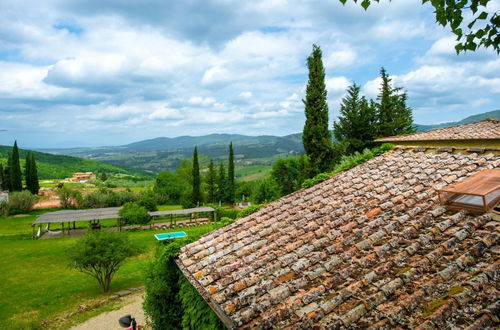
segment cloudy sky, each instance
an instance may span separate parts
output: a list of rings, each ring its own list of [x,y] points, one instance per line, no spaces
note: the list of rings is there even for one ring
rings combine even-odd
[[[360,84],[366,97],[375,98],[378,92],[380,67],[385,67],[397,85],[406,89],[416,122],[424,124],[458,120],[471,115],[500,108],[500,58],[491,50],[482,50],[457,56],[454,51],[454,37],[448,29],[436,25],[431,5],[421,5],[421,0],[398,0],[372,5],[366,13],[359,5],[340,5],[339,0],[254,0],[250,1],[212,0],[155,0],[139,1],[123,0],[47,0],[41,1],[1,0],[0,8],[0,131],[0,144],[11,144],[15,138],[22,147],[61,147],[117,145],[160,136],[199,135],[214,133],[267,134],[284,135],[301,131],[304,121],[302,100],[307,79],[306,59],[315,43],[321,46],[326,70],[331,122],[335,118],[346,88],[353,82]],[[491,8],[500,8],[500,0],[491,0]]]

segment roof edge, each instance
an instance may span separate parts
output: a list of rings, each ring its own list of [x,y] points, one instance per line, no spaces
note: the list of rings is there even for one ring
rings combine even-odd
[[[226,328],[231,329],[235,329],[236,325],[223,311],[221,307],[214,301],[210,298],[208,294],[203,288],[196,280],[187,270],[182,263],[179,258],[177,258],[174,260],[179,269],[182,273],[193,286],[210,307],[215,313],[226,327]]]

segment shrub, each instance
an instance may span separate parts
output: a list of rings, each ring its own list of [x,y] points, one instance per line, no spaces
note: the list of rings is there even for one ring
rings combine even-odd
[[[134,245],[125,234],[112,231],[88,231],[86,235],[77,241],[75,245],[69,249],[68,253],[70,260],[70,266],[85,274],[87,274],[97,279],[104,293],[109,291],[111,281],[114,275],[126,258],[134,256],[141,252],[138,246]]]
[[[257,211],[266,205],[264,204],[256,204],[247,207],[239,211],[238,214],[237,218],[241,218],[249,215]]]
[[[158,210],[156,201],[153,194],[142,194],[139,199],[138,203],[139,205],[144,207],[145,208],[149,211],[156,211]]]
[[[83,197],[80,191],[68,189],[67,187],[64,187],[56,191],[59,198],[61,205],[62,208],[69,208],[81,206],[83,203]]]
[[[222,324],[215,314],[203,299],[182,274],[175,263],[175,259],[178,255],[181,247],[197,239],[192,237],[190,238],[173,241],[166,245],[158,245],[155,257],[147,269],[145,279],[145,296],[143,308],[150,321],[150,326],[154,329],[224,329]]]
[[[313,186],[323,181],[340,172],[350,169],[375,157],[379,156],[388,151],[394,148],[394,146],[390,144],[384,144],[376,148],[370,150],[366,149],[362,154],[357,152],[351,155],[345,156],[342,157],[340,163],[336,166],[332,172],[326,173],[321,173],[317,175],[314,178],[303,181],[302,188],[308,188]]]
[[[221,219],[220,217],[220,222],[221,222],[223,226],[227,225],[235,221],[236,220],[228,217],[222,217]]]
[[[38,199],[28,191],[24,190],[19,192],[13,192],[9,194],[9,200],[6,206],[6,213],[12,215],[30,212]]]
[[[151,218],[146,208],[138,204],[133,202],[127,203],[120,209],[119,214],[124,224],[131,224],[144,225],[150,222]]]

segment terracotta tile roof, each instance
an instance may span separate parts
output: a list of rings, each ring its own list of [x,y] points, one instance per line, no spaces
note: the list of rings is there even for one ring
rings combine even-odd
[[[296,328],[383,327],[440,328],[469,327],[478,329],[497,322],[500,309],[500,221],[489,215],[469,215],[463,212],[450,213],[439,205],[436,190],[450,183],[459,181],[484,169],[500,167],[500,155],[493,153],[471,153],[427,152],[406,148],[392,151],[331,178],[311,188],[301,190],[272,203],[260,211],[204,236],[199,240],[183,248],[176,263],[205,299],[210,300],[222,316],[236,328]]]
[[[486,119],[481,121],[472,123],[437,129],[424,132],[417,133],[399,136],[395,136],[382,138],[375,140],[379,142],[417,141],[426,141],[449,140],[467,140],[490,139],[500,139],[500,119]]]

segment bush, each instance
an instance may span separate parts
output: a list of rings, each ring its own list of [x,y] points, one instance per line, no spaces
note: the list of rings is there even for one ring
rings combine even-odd
[[[158,210],[157,205],[157,203],[153,193],[148,193],[150,192],[142,194],[141,195],[138,202],[139,205],[144,207],[149,211],[153,212]]]
[[[132,202],[127,203],[120,209],[119,214],[122,219],[122,222],[127,225],[132,224],[143,225],[147,224],[152,220],[146,208],[137,204],[137,203]]]
[[[27,190],[18,192],[13,192],[9,194],[9,200],[6,205],[5,209],[7,214],[14,215],[16,214],[27,213],[31,211],[37,200],[38,199]]]
[[[224,226],[234,222],[236,220],[228,217],[222,217],[221,216],[220,221],[222,224]]]
[[[266,205],[264,204],[257,204],[246,207],[238,212],[237,218],[241,218],[249,215],[257,211]]]
[[[192,237],[190,238],[173,241],[166,245],[158,245],[155,258],[146,271],[145,284],[145,294],[143,308],[150,321],[150,326],[154,329],[224,329],[222,324],[215,314],[203,299],[182,274],[174,261],[177,257],[181,247],[197,239]]]
[[[77,242],[68,252],[70,260],[70,266],[85,274],[87,274],[97,279],[104,293],[109,291],[111,281],[114,275],[126,258],[134,256],[141,252],[140,248],[130,242],[126,234],[112,231],[88,231],[86,235]]]
[[[340,163],[336,166],[332,172],[326,173],[321,173],[317,175],[314,178],[303,181],[302,188],[308,188],[313,186],[325,180],[338,173],[352,168],[384,153],[394,148],[394,146],[390,144],[384,144],[376,148],[370,150],[366,149],[362,154],[357,152],[352,155],[344,156],[341,159]]]
[[[58,190],[57,191],[57,195],[59,198],[61,205],[62,208],[71,208],[81,206],[83,203],[83,198],[81,192],[77,190],[73,190],[66,188],[68,187],[64,187]]]
[[[101,188],[87,195],[84,200],[84,206],[94,208],[115,207],[120,206],[128,202],[132,202],[137,200],[137,197],[132,191],[128,190],[116,192],[106,188]]]

